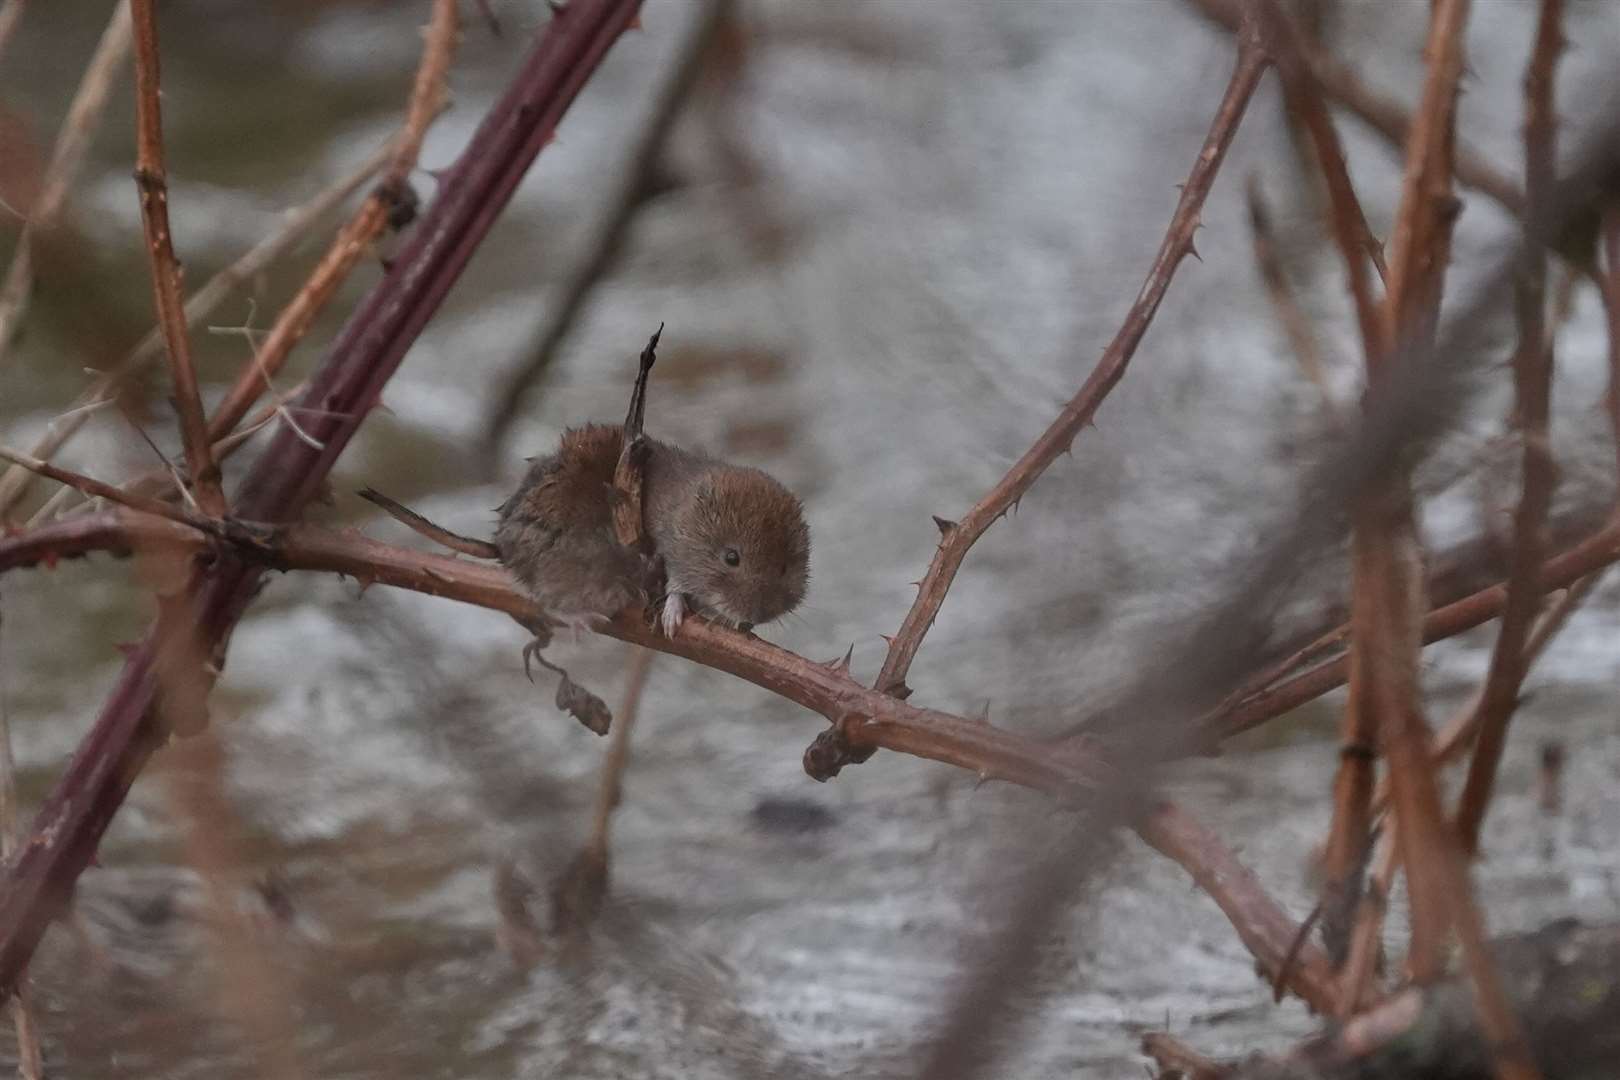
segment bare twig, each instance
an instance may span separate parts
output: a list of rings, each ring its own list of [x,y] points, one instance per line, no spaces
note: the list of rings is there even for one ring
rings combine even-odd
[[[281,226],[231,264],[213,276],[187,300],[184,311],[188,329],[194,329],[239,288],[285,256],[317,225],[382,167],[389,150],[385,146],[350,173],[304,204],[285,213]],[[154,328],[113,368],[97,377],[79,396],[69,410],[51,422],[31,451],[34,456],[48,461],[80,430],[97,408],[114,400],[127,382],[163,353],[162,330]],[[13,465],[0,478],[0,518],[4,517],[26,492],[32,473]],[[119,9],[127,12],[127,4],[120,4]],[[216,445],[216,456],[224,456]]]
[[[1328,957],[1309,943],[1295,950],[1290,963],[1283,967],[1295,940],[1295,923],[1266,892],[1256,877],[1213,834],[1175,804],[1163,803],[1136,827],[1144,841],[1186,869],[1223,910],[1265,975],[1274,979],[1281,973],[1284,983],[1317,1011],[1331,1011],[1334,997],[1334,981]]]
[[[1235,69],[1198,156],[1185,184],[1165,237],[1137,297],[1118,332],[1076,395],[1005,476],[957,522],[942,525],[942,538],[912,606],[892,641],[874,686],[881,691],[903,697],[910,692],[905,681],[912,662],[970,548],[990,526],[1016,504],[1055,459],[1066,452],[1123,375],[1183,259],[1194,251],[1193,236],[1199,225],[1200,212],[1249,101],[1269,62],[1253,33],[1240,34]]]
[[[241,372],[210,420],[208,434],[215,440],[228,436],[264,391],[311,324],[389,223],[390,216],[406,198],[410,172],[415,166],[427,129],[445,104],[446,78],[459,37],[458,0],[436,0],[402,128],[392,144],[388,165],[378,184],[338,235],[293,299],[283,308],[246,369]]]
[[[1464,853],[1476,855],[1507,733],[1527,667],[1526,646],[1542,593],[1537,577],[1544,555],[1546,518],[1551,505],[1555,476],[1548,432],[1553,361],[1551,339],[1546,322],[1547,257],[1544,250],[1527,243],[1515,291],[1519,338],[1514,358],[1516,405],[1514,420],[1521,442],[1521,495],[1515,518],[1507,600],[1481,696],[1478,741],[1457,810],[1456,828]],[[1525,80],[1526,216],[1534,222],[1544,217],[1554,181],[1555,143],[1554,80],[1556,60],[1562,48],[1562,0],[1542,0],[1535,40]]]
[[[48,162],[38,198],[25,210],[27,218],[0,291],[0,363],[14,337],[26,309],[33,282],[33,246],[36,233],[50,229],[59,217],[67,192],[80,171],[88,147],[98,129],[113,84],[130,50],[131,22],[128,4],[117,3],[76,91]],[[8,35],[24,5],[18,2],[8,5],[2,17],[11,20],[4,30]]]
[[[1350,181],[1343,150],[1323,100],[1320,85],[1305,57],[1306,43],[1303,35],[1273,0],[1259,4],[1264,42],[1290,92],[1290,98],[1315,150],[1317,161],[1329,197],[1332,232],[1345,265],[1369,370],[1377,366],[1390,347],[1367,270],[1366,248],[1362,237],[1370,234],[1360,202]]]
[[[382,509],[396,520],[423,536],[447,548],[475,557],[487,559],[500,559],[499,551],[494,544],[455,533],[440,526],[389,497],[369,487],[358,490],[357,495]]]
[[[1196,745],[1209,747],[1233,735],[1269,721],[1346,683],[1349,662],[1343,655],[1279,683],[1235,704],[1214,710],[1195,721]],[[1612,524],[1543,564],[1540,581],[1545,590],[1566,588],[1587,575],[1620,560],[1620,524]],[[1423,642],[1429,643],[1451,637],[1499,617],[1505,605],[1506,585],[1499,583],[1427,612],[1422,625]]]
[[[73,471],[60,468],[37,458],[0,446],[0,458],[11,462],[42,476],[73,488],[90,497],[103,499],[135,510],[187,524],[195,523],[196,517],[164,501],[133,493]]]
[[[170,229],[160,105],[160,63],[154,0],[128,0],[135,24],[137,148],[136,182],[139,191],[158,320],[165,337],[181,437],[191,481],[197,499],[204,512],[221,518],[226,510],[218,465],[214,460],[192,357],[180,283],[180,267],[174,252]]]

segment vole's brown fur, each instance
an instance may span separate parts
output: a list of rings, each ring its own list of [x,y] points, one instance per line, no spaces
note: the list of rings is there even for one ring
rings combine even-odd
[[[769,622],[794,609],[802,601],[808,582],[808,533],[798,499],[763,471],[733,465],[651,439],[643,493],[646,528],[668,577],[663,616],[665,629],[672,633],[689,605],[698,612],[744,627]],[[622,440],[622,426],[594,424],[566,431],[556,452],[534,460],[520,487],[502,507],[494,541],[504,562],[550,615],[563,622],[576,622],[614,614],[628,606],[648,603],[644,559],[617,543],[612,523],[612,482]]]

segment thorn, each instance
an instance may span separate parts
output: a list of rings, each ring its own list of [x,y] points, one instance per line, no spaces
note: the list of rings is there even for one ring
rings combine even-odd
[[[822,666],[836,674],[848,674],[850,667],[853,650],[853,641],[844,655],[840,658],[835,658],[826,662]]]
[[[1191,256],[1201,263],[1204,262],[1196,247],[1195,243],[1189,238],[1186,247],[1186,254]]]
[[[893,637],[889,635],[879,634],[880,637],[887,645],[892,646],[894,641]]]
[[[972,719],[987,726],[990,726],[989,718],[991,701],[987,698],[982,707],[976,715]]]
[[[917,580],[909,583],[912,587],[921,589],[922,583],[920,580]]]
[[[547,5],[550,9],[554,18],[560,17],[566,13],[567,9],[567,5],[566,0],[547,0]]]
[[[958,527],[956,522],[937,515],[932,515],[932,519],[943,536],[948,536],[952,531]]]
[[[632,17],[626,28],[629,31],[639,31],[645,29],[639,12]]]
[[[375,576],[360,576],[355,579],[358,585],[358,590],[357,597],[364,597],[367,591],[376,581]]]

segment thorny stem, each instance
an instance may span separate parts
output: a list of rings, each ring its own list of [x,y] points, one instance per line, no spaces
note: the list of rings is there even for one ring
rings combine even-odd
[[[236,508],[244,519],[265,522],[287,521],[299,515],[359,426],[411,344],[433,314],[588,77],[637,13],[638,0],[574,0],[542,31],[528,57],[441,184],[438,195],[392,268],[354,314],[304,396],[319,449],[284,429],[278,431],[245,480]],[[227,635],[259,589],[260,569],[236,559],[200,566],[151,634],[130,656],[97,721],[36,816],[31,841],[0,883],[0,996],[13,990],[47,924],[59,911],[138,772],[163,734],[153,710],[157,695],[157,668],[179,625],[188,628],[211,650],[214,670],[222,664]]]
[[[1393,496],[1405,480],[1392,476],[1386,482],[1392,490],[1357,508],[1351,546],[1352,560],[1350,691],[1343,718],[1340,757],[1333,788],[1333,812],[1323,858],[1322,929],[1336,964],[1343,961],[1351,916],[1360,899],[1371,824],[1371,802],[1378,722],[1370,681],[1379,676],[1379,665],[1368,662],[1368,645],[1381,635],[1379,608],[1370,602],[1381,594],[1372,583],[1374,576],[1399,572],[1412,557],[1410,523]],[[1303,57],[1304,37],[1274,1],[1263,4],[1265,34],[1297,114],[1311,140],[1330,200],[1332,232],[1345,266],[1360,329],[1369,383],[1383,370],[1389,347],[1389,334],[1371,287],[1362,235],[1367,231],[1359,200],[1350,181],[1344,155],[1315,78]]]
[[[1213,833],[1201,826],[1193,816],[1172,803],[1163,803],[1137,826],[1138,835],[1148,844],[1185,868],[1219,905],[1268,979],[1274,979],[1289,955],[1295,932],[1294,921],[1269,897],[1253,873],[1236,860]],[[1332,1010],[1335,988],[1328,956],[1308,943],[1295,951],[1285,976],[1286,984],[1314,1009],[1325,1013]]]
[[[1536,224],[1526,226],[1527,239],[1515,291],[1519,339],[1513,362],[1516,402],[1514,420],[1521,442],[1521,495],[1516,515],[1506,604],[1481,696],[1478,741],[1458,807],[1455,826],[1464,853],[1477,857],[1482,826],[1527,665],[1526,645],[1542,594],[1537,577],[1544,556],[1546,519],[1556,478],[1548,434],[1553,360],[1551,339],[1546,323],[1547,255],[1535,244]],[[1554,180],[1555,142],[1554,75],[1562,43],[1562,0],[1542,0],[1535,41],[1525,80],[1525,139],[1527,219],[1544,219]]]
[[[1346,1016],[1365,1005],[1387,910],[1388,897],[1398,864],[1393,825],[1387,813],[1374,852],[1369,887],[1363,891],[1341,981],[1340,1012]],[[1555,599],[1537,623],[1524,648],[1524,667],[1528,670],[1591,591],[1604,571],[1600,570],[1576,581]],[[1479,723],[1483,697],[1477,693],[1437,734],[1430,755],[1435,768],[1441,767],[1467,748]],[[1386,808],[1389,794],[1387,773],[1374,795],[1373,807],[1376,812]]]
[[[910,692],[905,681],[912,662],[970,548],[990,526],[1016,504],[1055,459],[1066,452],[1123,375],[1182,261],[1195,251],[1193,237],[1200,223],[1200,212],[1248,104],[1269,62],[1252,32],[1240,35],[1235,69],[1204,142],[1185,184],[1165,237],[1137,297],[1121,327],[1076,395],[1005,476],[957,522],[942,524],[942,539],[919,588],[919,593],[892,641],[874,686],[882,692],[903,697]]]
[[[1306,44],[1302,34],[1274,0],[1260,3],[1263,41],[1290,92],[1291,99],[1311,141],[1329,198],[1332,233],[1343,259],[1369,369],[1377,365],[1389,348],[1378,300],[1373,293],[1362,236],[1368,231],[1361,205],[1350,180],[1343,150],[1323,99],[1320,84],[1305,57]]]
[[[180,268],[174,253],[169,219],[160,104],[160,64],[154,0],[128,0],[134,21],[136,62],[137,179],[158,319],[165,336],[182,443],[195,496],[204,512],[221,518],[226,510],[219,468],[213,457],[191,352],[180,283]]]
[[[227,437],[267,388],[314,320],[389,224],[391,216],[409,203],[409,172],[414,168],[428,128],[445,104],[447,75],[459,37],[457,0],[434,0],[432,19],[426,32],[424,49],[413,83],[405,121],[391,148],[389,162],[380,181],[338,235],[293,299],[284,307],[212,417],[208,432],[215,441]]]

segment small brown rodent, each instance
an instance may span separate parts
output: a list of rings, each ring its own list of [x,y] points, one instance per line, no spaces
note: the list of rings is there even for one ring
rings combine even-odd
[[[809,537],[798,498],[768,475],[651,439],[643,490],[645,528],[667,577],[660,624],[672,636],[689,610],[747,630],[791,612],[802,600],[807,587]],[[500,509],[494,541],[503,562],[552,618],[575,625],[614,615],[629,605],[649,603],[645,558],[618,542],[612,525],[613,479],[623,437],[623,426],[592,424],[566,431],[556,452],[534,460],[521,485]]]

